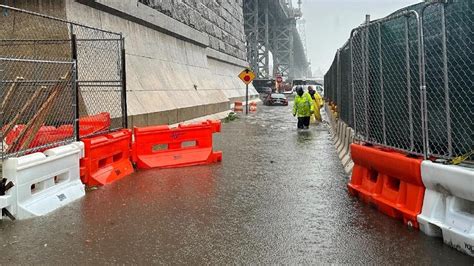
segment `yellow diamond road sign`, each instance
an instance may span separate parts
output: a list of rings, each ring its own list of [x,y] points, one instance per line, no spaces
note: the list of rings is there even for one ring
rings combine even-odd
[[[247,68],[243,70],[238,76],[244,83],[248,85],[249,84],[254,80],[256,76],[255,75],[250,69]]]

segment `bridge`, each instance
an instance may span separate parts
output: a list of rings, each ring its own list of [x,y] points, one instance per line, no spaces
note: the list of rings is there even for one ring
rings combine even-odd
[[[276,73],[280,73],[284,77],[289,79],[305,77],[309,69],[309,64],[307,59],[303,42],[301,37],[297,29],[297,21],[302,18],[302,13],[300,8],[293,8],[291,1],[283,0],[246,0],[243,2],[244,14],[244,26],[247,43],[247,60],[252,68],[256,73],[258,78],[269,78],[274,77]],[[270,66],[274,66],[272,72]]]

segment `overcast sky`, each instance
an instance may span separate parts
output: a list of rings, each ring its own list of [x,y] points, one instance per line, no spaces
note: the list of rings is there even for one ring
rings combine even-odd
[[[351,29],[357,26],[364,21],[366,14],[370,14],[372,19],[381,18],[403,7],[416,3],[421,1],[413,0],[303,0],[303,16],[306,21],[306,37],[308,57],[310,58],[313,73],[319,69],[324,74],[330,66],[334,57],[336,50],[344,44],[349,36]],[[298,0],[293,0],[295,4]]]

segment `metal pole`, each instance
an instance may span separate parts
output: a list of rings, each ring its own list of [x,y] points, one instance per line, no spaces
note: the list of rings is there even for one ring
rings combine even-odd
[[[380,80],[381,100],[381,106],[382,110],[381,111],[382,115],[383,139],[383,144],[387,145],[386,138],[386,130],[385,111],[384,90],[383,70],[382,53],[382,49],[381,28],[381,23],[378,23],[378,40],[379,60],[379,76]]]
[[[368,50],[369,42],[368,42],[370,26],[367,26],[364,33],[364,104],[365,126],[365,140],[369,140],[369,130],[368,109],[368,105],[369,81],[368,83],[369,76],[368,72],[369,64],[369,52]],[[370,15],[366,15],[366,25],[369,25],[370,21]]]
[[[420,87],[421,99],[421,110],[422,124],[423,146],[423,151],[424,159],[427,159],[429,151],[428,130],[427,112],[426,97],[426,92],[425,69],[425,61],[424,50],[423,23],[423,19],[416,11],[412,11],[416,16],[417,20],[418,36],[419,70]],[[424,8],[422,12],[423,15]]]
[[[249,104],[248,91],[249,93],[248,88],[248,84],[246,84],[246,115],[248,115],[249,109]]]
[[[409,17],[407,17],[405,21],[405,49],[406,77],[408,108],[409,120],[410,144],[410,151],[414,151],[414,139],[413,116],[412,104],[411,81],[411,69],[410,62],[409,31]]]
[[[452,148],[452,133],[451,128],[450,105],[450,101],[449,86],[448,73],[447,52],[446,41],[447,43],[446,32],[445,9],[444,4],[441,4],[441,22],[442,40],[443,62],[443,74],[444,78],[445,100],[446,122],[447,137],[448,147],[448,156],[451,157],[453,153]]]
[[[75,73],[72,74],[76,75],[72,78],[74,85],[73,83],[74,93],[74,99],[75,121],[74,125],[75,123],[74,129],[75,133],[76,141],[80,140],[80,128],[79,120],[80,114],[79,101],[80,93],[78,81],[77,60],[78,56],[77,55],[77,41],[76,36],[72,31],[72,26],[71,28],[71,40],[72,58],[75,63]]]
[[[122,124],[123,128],[128,128],[128,122],[127,101],[127,94],[126,73],[126,58],[125,41],[123,37],[121,39],[121,62],[122,88],[121,94],[122,98],[122,117],[123,121]]]
[[[353,35],[354,31],[352,31],[350,37],[350,59],[351,77],[351,81],[352,101],[352,108],[353,124],[355,132],[357,132],[357,128],[355,110],[355,102],[354,83],[354,78],[353,59]]]

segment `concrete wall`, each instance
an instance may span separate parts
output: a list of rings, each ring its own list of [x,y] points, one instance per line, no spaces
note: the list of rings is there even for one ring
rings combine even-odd
[[[129,123],[137,126],[166,123],[170,124],[224,111],[229,109],[230,101],[241,99],[245,96],[245,86],[237,77],[238,73],[246,66],[246,62],[232,55],[218,51],[209,46],[210,36],[206,32],[202,32],[176,20],[148,6],[133,1],[117,0],[76,1],[72,0],[66,0],[66,19],[116,32],[122,32],[125,38],[127,77],[127,92]],[[256,91],[251,87],[251,97],[257,97]]]

